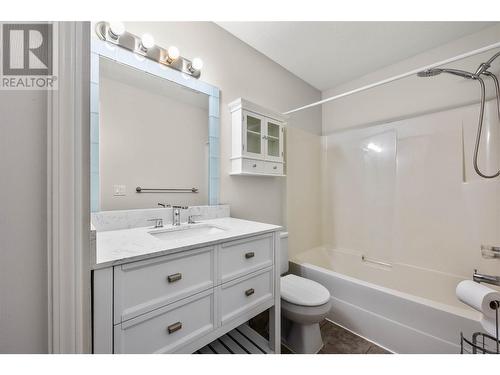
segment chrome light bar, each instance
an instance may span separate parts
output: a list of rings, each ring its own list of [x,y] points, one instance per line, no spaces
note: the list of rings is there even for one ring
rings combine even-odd
[[[201,69],[202,63],[201,59],[196,58],[192,61],[181,56],[169,56],[169,50],[161,47],[154,44],[154,39],[147,33],[148,39],[141,38],[127,31],[122,27],[119,31],[113,30],[110,23],[102,21],[96,24],[95,31],[97,35],[100,39],[116,45],[131,51],[163,65],[179,71],[195,78],[199,78],[201,74]],[[179,50],[175,49],[177,55]]]

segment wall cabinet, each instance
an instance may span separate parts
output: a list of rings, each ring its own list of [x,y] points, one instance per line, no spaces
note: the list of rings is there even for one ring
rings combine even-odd
[[[232,117],[232,153],[231,162],[232,166],[231,175],[237,175],[284,176],[285,153],[284,148],[285,127],[286,123],[283,115],[250,102],[244,99],[240,98],[229,104]]]

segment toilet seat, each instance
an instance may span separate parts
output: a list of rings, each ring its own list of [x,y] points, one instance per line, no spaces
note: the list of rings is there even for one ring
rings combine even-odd
[[[281,297],[283,300],[296,305],[305,306],[320,306],[330,301],[330,293],[324,286],[314,281],[291,274],[281,277]]]

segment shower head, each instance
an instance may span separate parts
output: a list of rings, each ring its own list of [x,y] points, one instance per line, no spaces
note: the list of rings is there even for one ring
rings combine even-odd
[[[432,77],[438,75],[442,73],[446,73],[459,76],[463,78],[472,79],[477,79],[477,76],[473,73],[468,72],[466,71],[455,69],[446,69],[436,68],[432,68],[417,73],[417,76],[422,77]]]

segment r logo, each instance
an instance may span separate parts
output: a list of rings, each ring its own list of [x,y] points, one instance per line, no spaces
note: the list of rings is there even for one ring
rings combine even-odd
[[[53,41],[52,24],[40,24],[3,24],[2,34],[3,36],[3,46],[2,61],[3,73],[5,76],[12,75],[32,76],[53,75]]]

